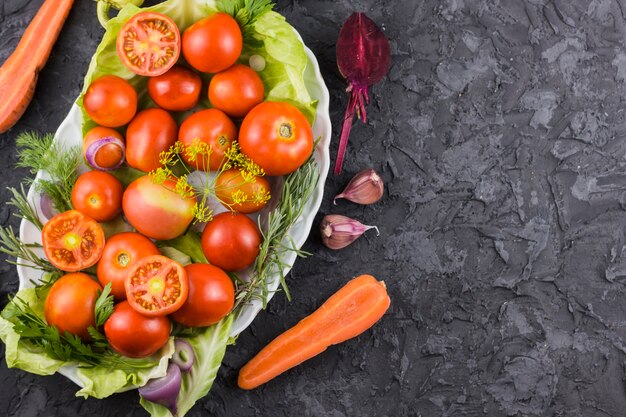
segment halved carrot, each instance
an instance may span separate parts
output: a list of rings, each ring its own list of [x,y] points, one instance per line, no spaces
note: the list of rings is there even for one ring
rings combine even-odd
[[[391,304],[383,281],[378,282],[372,275],[362,275],[349,282],[332,296],[313,313],[273,340],[240,370],[237,384],[244,389],[252,389],[270,380],[285,371],[324,351],[330,346],[357,336],[369,328],[381,318]]]
[[[15,50],[0,68],[0,133],[7,131],[16,123],[23,114],[32,99],[39,72],[45,64],[66,18],[73,4],[73,0],[46,0],[28,26]]]

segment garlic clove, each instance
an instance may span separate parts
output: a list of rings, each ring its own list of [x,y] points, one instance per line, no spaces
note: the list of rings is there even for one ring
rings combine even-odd
[[[343,191],[343,192],[334,197],[334,204],[336,204],[336,199],[343,198],[358,204],[371,204],[380,200],[384,192],[384,184],[379,174],[374,169],[367,169],[358,173],[352,178]]]
[[[345,216],[332,214],[324,217],[321,222],[320,229],[324,245],[331,249],[337,250],[346,247],[358,238],[365,232],[374,228],[379,236],[379,229],[375,226],[364,225],[358,221]]]

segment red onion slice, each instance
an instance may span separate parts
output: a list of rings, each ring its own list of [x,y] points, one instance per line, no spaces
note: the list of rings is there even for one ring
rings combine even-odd
[[[173,416],[177,416],[178,407],[177,406],[177,400],[182,383],[182,378],[180,369],[175,363],[170,363],[166,375],[160,378],[151,380],[144,386],[138,389],[140,395],[147,400],[164,406],[169,409]]]
[[[117,138],[111,136],[107,136],[99,139],[95,141],[86,149],[85,154],[85,158],[90,166],[95,169],[103,171],[111,171],[116,169],[120,167],[123,163],[125,159],[125,146],[124,142]],[[110,144],[118,146],[121,150],[121,157],[119,162],[115,165],[111,167],[103,167],[97,164],[96,160],[96,156],[99,150],[103,147]]]
[[[195,358],[194,351],[191,345],[184,339],[176,338],[175,341],[175,351],[171,359],[171,361],[177,365],[182,371],[187,372],[191,369],[194,363]]]

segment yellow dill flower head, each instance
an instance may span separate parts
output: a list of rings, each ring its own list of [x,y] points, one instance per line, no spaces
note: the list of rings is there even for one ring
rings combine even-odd
[[[252,197],[252,201],[258,206],[259,205],[265,204],[267,202],[271,199],[271,193],[263,188],[259,188],[259,189],[255,191]]]
[[[175,188],[175,192],[185,199],[193,198],[195,194],[193,187],[189,184],[187,179],[187,175],[183,175],[179,177],[178,176]]]
[[[235,205],[244,203],[249,200],[248,199],[248,195],[241,190],[237,190],[231,193],[232,204],[233,203]]]
[[[156,184],[163,184],[166,180],[172,176],[172,172],[170,168],[169,168],[165,166],[152,171],[148,174],[151,180]]]
[[[210,222],[213,218],[212,213],[213,215],[213,210],[209,209],[206,205],[204,201],[202,201],[195,204],[192,210],[192,214],[197,222]]]
[[[208,161],[212,152],[212,146],[202,141],[198,138],[194,138],[191,144],[185,147],[184,152],[185,157],[190,161],[194,162],[201,158],[205,161]]]

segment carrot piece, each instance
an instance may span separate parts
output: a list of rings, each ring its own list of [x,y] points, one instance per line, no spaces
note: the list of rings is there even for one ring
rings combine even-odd
[[[7,131],[16,123],[23,114],[32,99],[39,72],[45,64],[67,16],[73,4],[73,0],[46,0],[28,26],[15,50],[0,68],[0,133]]]
[[[378,282],[372,275],[362,275],[349,282],[334,294],[312,314],[306,317],[290,329],[278,336],[264,348],[239,371],[238,386],[244,389],[253,389],[277,376],[287,370],[311,358],[324,351],[330,346],[357,336],[367,330],[383,316],[391,303],[383,281]]]

